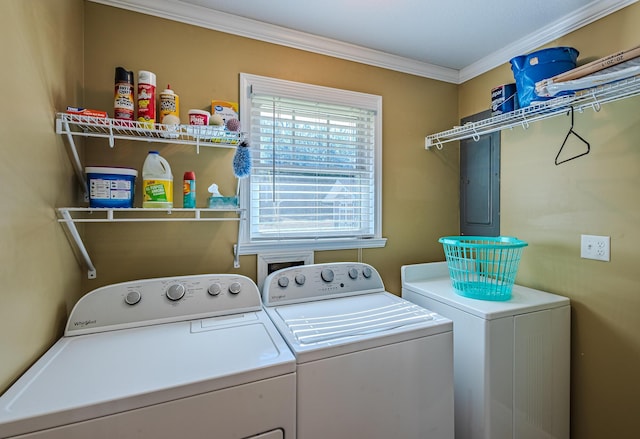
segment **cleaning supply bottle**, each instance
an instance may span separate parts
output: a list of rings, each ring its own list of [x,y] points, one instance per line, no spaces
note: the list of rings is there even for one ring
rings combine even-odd
[[[138,92],[137,101],[138,107],[137,120],[142,123],[143,127],[153,129],[156,118],[156,76],[154,73],[147,71],[138,71]]]
[[[166,89],[160,93],[159,115],[158,120],[161,123],[166,124],[164,118],[169,115],[177,117],[179,125],[179,96],[171,89],[169,83]]]
[[[122,67],[117,67],[115,71],[114,111],[114,119],[133,121],[135,104],[134,99],[134,86],[133,71],[128,71]]]
[[[196,208],[196,181],[195,172],[191,171],[185,171],[183,179],[183,208]]]
[[[169,163],[164,158],[159,155],[158,151],[150,151],[144,162],[142,174],[143,178],[143,199],[142,208],[173,208],[173,177]]]

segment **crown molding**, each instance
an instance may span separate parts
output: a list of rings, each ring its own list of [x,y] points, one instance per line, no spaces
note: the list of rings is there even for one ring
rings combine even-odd
[[[530,52],[576,30],[638,1],[639,0],[600,0],[594,1],[571,14],[560,19],[519,40],[507,45],[502,49],[464,68],[459,71],[459,83],[463,83],[507,62],[514,57]]]
[[[457,83],[459,76],[458,70],[439,66],[339,41],[281,27],[174,0],[89,0],[89,1],[197,26],[270,43],[356,62],[451,83]]]
[[[365,64],[414,75],[456,84],[460,84],[503,64],[515,56],[529,52],[569,33],[638,1],[639,0],[597,0],[524,38],[514,42],[478,61],[460,70],[443,67],[339,41],[285,28],[175,0],[88,0],[93,2],[128,10],[248,38]]]

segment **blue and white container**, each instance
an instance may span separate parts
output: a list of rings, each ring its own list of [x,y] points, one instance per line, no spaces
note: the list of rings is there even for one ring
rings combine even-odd
[[[138,174],[137,170],[131,168],[111,167],[86,167],[85,172],[87,176],[87,180],[89,195],[89,204],[91,208],[129,208],[133,207],[135,186],[135,180]]]
[[[491,89],[491,115],[493,116],[514,111],[514,110],[519,108],[517,100],[516,86],[515,82],[510,84],[501,85]]]
[[[521,108],[528,107],[532,102],[543,101],[551,98],[538,96],[535,91],[535,84],[540,81],[547,79],[573,69],[576,67],[577,60],[579,53],[575,48],[569,47],[555,47],[540,50],[526,55],[514,57],[510,61],[516,84],[518,101]]]

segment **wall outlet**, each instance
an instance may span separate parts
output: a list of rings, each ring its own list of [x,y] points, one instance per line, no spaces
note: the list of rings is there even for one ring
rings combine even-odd
[[[610,261],[610,236],[581,235],[581,258],[605,261]]]

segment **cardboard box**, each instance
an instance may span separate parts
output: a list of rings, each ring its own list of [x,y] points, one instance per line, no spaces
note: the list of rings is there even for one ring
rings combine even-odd
[[[238,102],[233,102],[217,100],[211,100],[211,113],[212,115],[216,114],[220,115],[225,123],[231,119],[239,119],[238,110]]]

